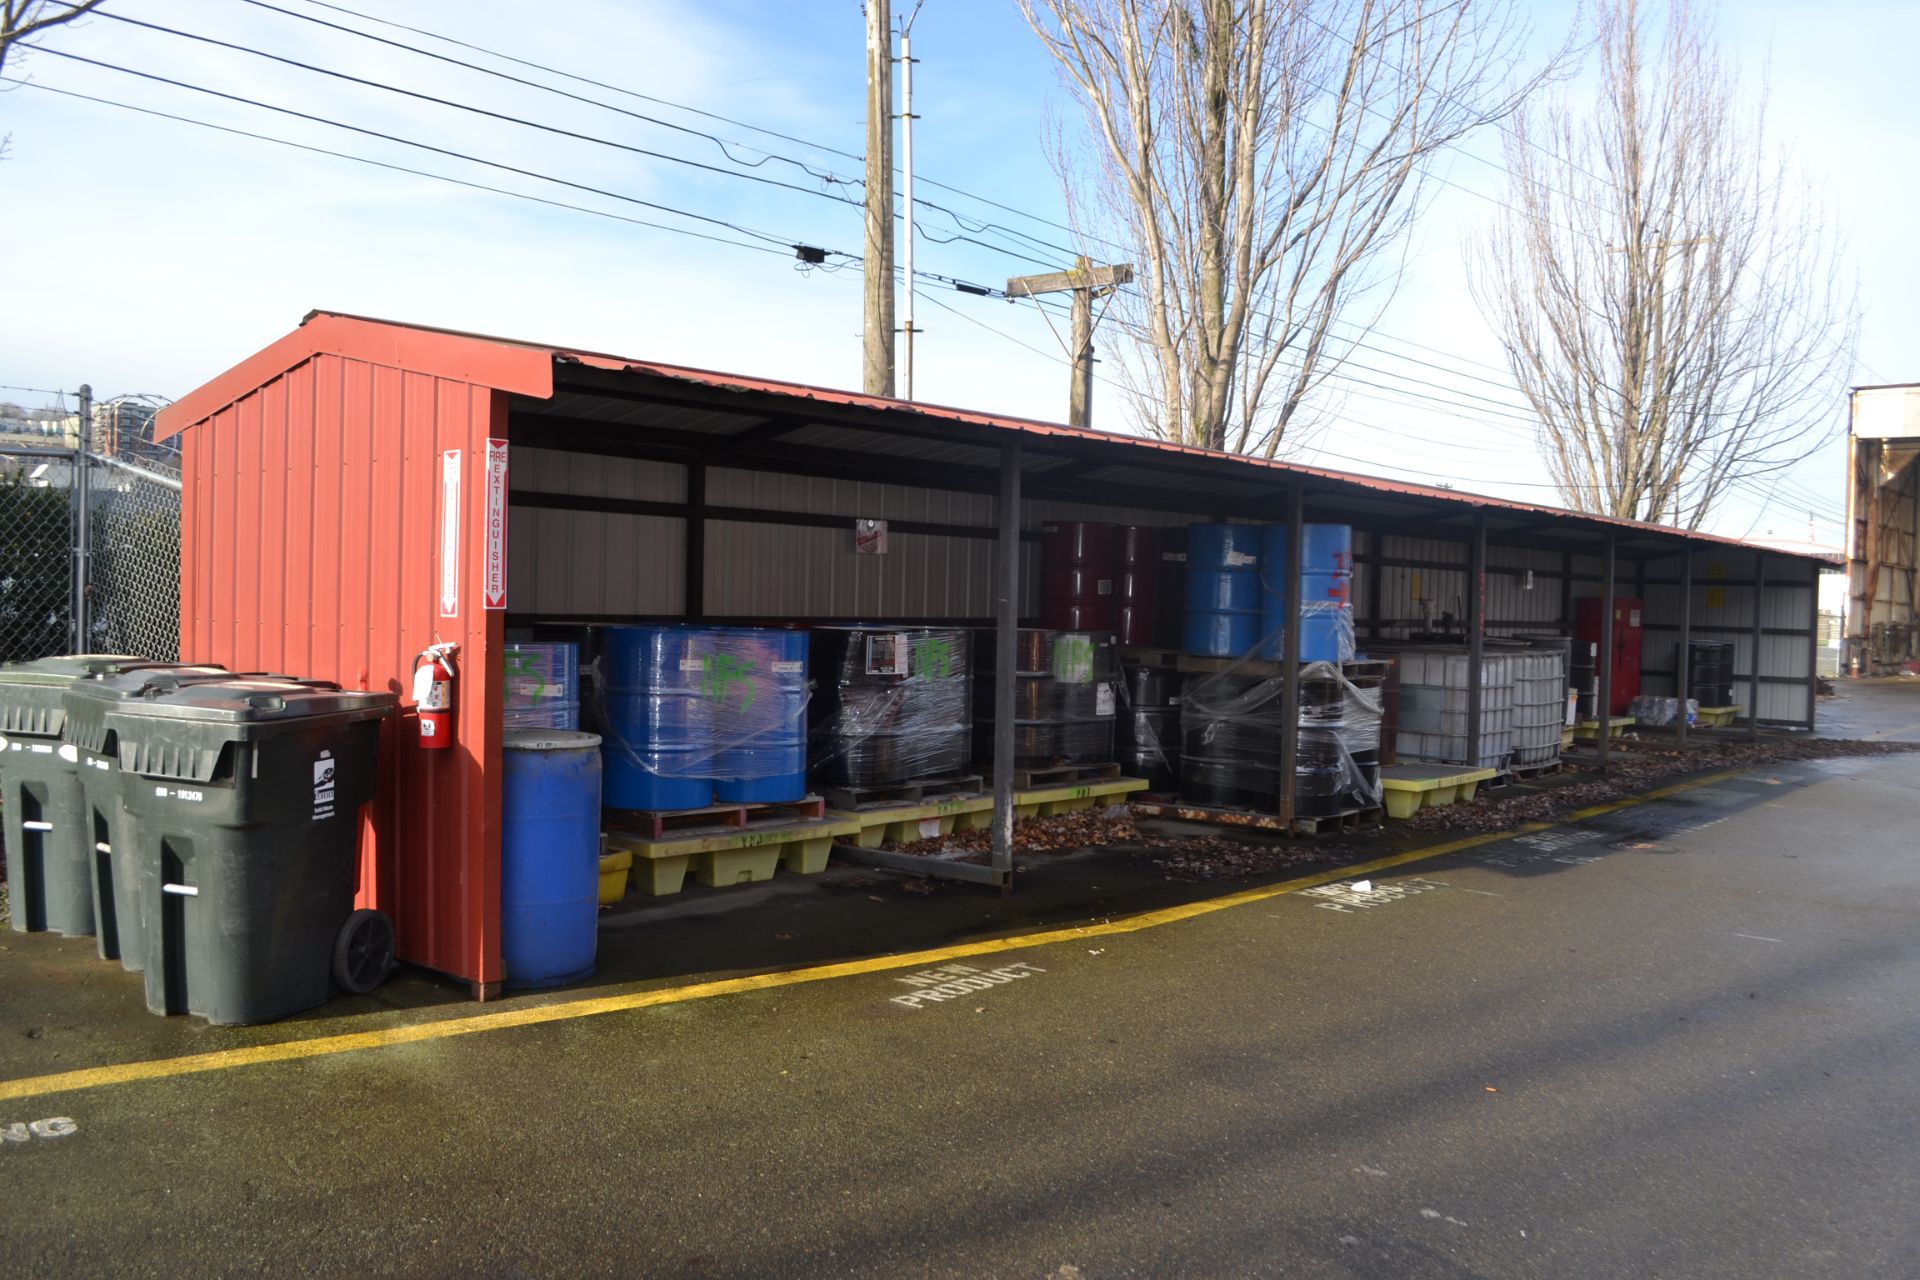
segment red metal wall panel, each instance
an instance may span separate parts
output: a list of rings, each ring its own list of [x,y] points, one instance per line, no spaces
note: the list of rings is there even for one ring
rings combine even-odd
[[[184,432],[182,653],[244,669],[270,669],[398,693],[404,710],[382,733],[382,784],[363,838],[361,900],[394,916],[402,958],[482,985],[503,979],[499,949],[499,711],[504,613],[483,609],[487,439],[505,437],[505,394],[480,385],[322,352],[245,393]],[[414,654],[440,639],[460,643],[456,741],[453,750],[425,753],[417,748],[409,680]],[[440,618],[442,452],[460,450],[459,596],[455,617]]]

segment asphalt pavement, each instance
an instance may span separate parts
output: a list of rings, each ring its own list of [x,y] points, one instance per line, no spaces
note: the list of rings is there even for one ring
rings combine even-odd
[[[1588,819],[1282,893],[1259,888],[1216,910],[1219,884],[1183,895],[1145,925],[1055,910],[1032,945],[1003,917],[989,951],[956,928],[907,969],[887,960],[895,939],[828,938],[833,968],[805,959],[761,988],[654,954],[651,973],[585,993],[618,1006],[595,1012],[569,992],[508,1005],[552,1020],[470,1026],[478,1007],[434,998],[242,1032],[112,1010],[125,984],[69,939],[10,936],[0,954],[0,1275],[829,1276],[1910,1277],[1920,1272],[1920,1009],[1920,868],[1911,831],[1920,755],[1805,763],[1730,777]],[[792,898],[779,916],[711,911],[659,932],[667,948],[781,930],[844,929],[844,911]],[[245,1052],[345,1034],[370,1040],[272,1062]],[[163,1064],[203,1050],[235,1050],[233,1063],[175,1075]],[[75,1089],[57,1076],[108,1063],[128,1076]]]

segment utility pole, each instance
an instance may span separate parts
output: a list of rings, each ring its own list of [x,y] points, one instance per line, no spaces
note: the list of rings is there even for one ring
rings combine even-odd
[[[1094,359],[1092,302],[1096,296],[1103,297],[1133,280],[1132,264],[1096,266],[1082,255],[1071,270],[1009,279],[1006,291],[1009,298],[1032,297],[1055,292],[1071,292],[1071,328],[1069,348],[1071,375],[1068,425],[1076,427],[1090,427]]]
[[[866,394],[891,397],[895,394],[893,342],[895,329],[892,132],[892,37],[889,0],[866,0],[867,78],[866,183],[863,314],[863,389]]]
[[[90,653],[93,647],[90,643],[89,592],[91,431],[93,410],[93,394],[90,384],[82,384],[78,390],[79,421],[74,460],[77,469],[73,489],[76,496],[76,515],[74,525],[73,603],[74,653]]]
[[[917,4],[914,11],[902,24],[900,36],[901,52],[900,56],[902,97],[903,188],[904,237],[903,248],[904,314],[902,318],[903,348],[902,355],[902,397],[911,401],[914,396],[914,300],[915,296],[914,251],[915,213],[913,195],[914,162],[913,153],[912,68],[914,61],[911,55],[911,25],[919,10]]]

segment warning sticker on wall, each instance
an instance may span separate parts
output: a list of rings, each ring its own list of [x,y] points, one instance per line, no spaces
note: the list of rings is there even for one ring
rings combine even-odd
[[[503,611],[506,607],[506,564],[505,556],[508,444],[506,440],[489,438],[486,449],[486,537],[483,597],[484,609]]]

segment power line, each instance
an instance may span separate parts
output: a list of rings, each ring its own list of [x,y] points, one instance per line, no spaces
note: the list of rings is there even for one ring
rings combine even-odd
[[[384,19],[323,0],[305,0],[318,7],[432,39],[586,85],[684,111],[856,161],[864,160],[857,154],[666,99],[558,69],[426,29]],[[726,154],[726,141],[714,135],[535,82],[475,64],[286,9],[262,0],[241,0],[246,3],[363,38],[563,96],[710,140]],[[918,180],[1036,222],[1128,253],[1118,242],[916,174]],[[1036,247],[1073,256],[1076,250],[994,223],[977,220],[973,226],[965,216],[943,205],[916,197],[914,203],[946,214],[965,230],[980,233],[996,231],[1019,238]],[[1355,322],[1337,321],[1344,326],[1363,330],[1367,335],[1456,359],[1495,372],[1505,372],[1497,366],[1471,360]],[[970,236],[942,237],[921,227],[920,234],[937,243],[965,242],[1032,265],[1056,265]],[[1467,379],[1505,388],[1508,384],[1374,347],[1358,338],[1346,338],[1351,345],[1391,358],[1423,365]],[[767,155],[797,166],[820,180],[864,186],[860,179],[841,180],[819,172],[795,158],[768,151]]]
[[[726,245],[771,254],[784,258],[792,255],[792,246],[782,247],[729,239],[686,228],[556,200],[419,169],[229,126],[13,77],[0,77],[0,82],[21,86],[252,140],[442,182],[487,193],[506,196],[564,210],[583,213]]]
[[[81,63],[323,125],[554,184],[721,227],[776,245],[791,248],[791,242],[723,219],[573,181],[481,157],[269,103],[47,47],[39,47],[35,52]]]
[[[128,17],[101,9],[97,15],[122,23],[248,55],[350,83],[570,139],[695,168],[718,175],[739,178],[860,208],[860,201],[758,174],[746,173],[506,113],[370,79],[241,44]]]
[[[499,59],[512,64],[639,100],[667,107],[864,164],[865,156],[693,106],[617,85],[516,56],[424,28],[411,26],[322,0],[304,0],[311,5]],[[1074,227],[916,173],[916,181],[960,195],[981,204],[1074,235],[1085,234]],[[1014,235],[1023,234],[997,224],[985,223],[970,230],[1001,230]],[[959,220],[961,215],[931,202],[916,198],[916,203],[945,212]],[[352,32],[352,28],[340,28],[366,38],[379,39],[370,33]],[[1072,256],[1074,251],[1048,245]]]

